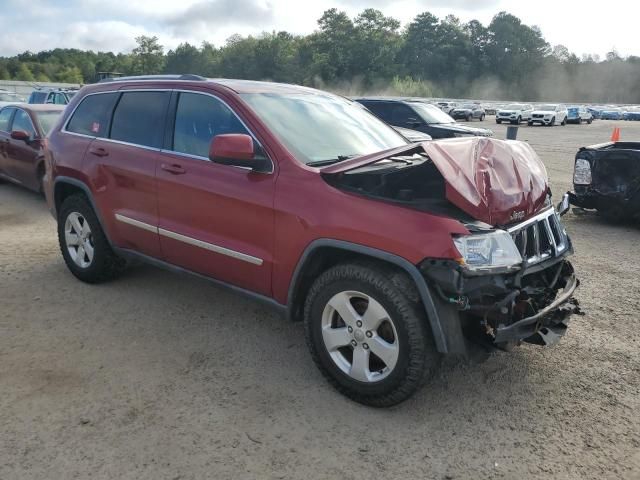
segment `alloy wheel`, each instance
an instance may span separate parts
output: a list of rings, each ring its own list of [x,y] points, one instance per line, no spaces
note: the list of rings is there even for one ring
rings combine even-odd
[[[95,247],[90,226],[86,219],[79,212],[72,212],[66,218],[64,231],[65,235],[65,245],[70,256],[74,263],[81,268],[86,268],[90,266],[93,260]]]
[[[325,347],[335,365],[344,373],[355,380],[367,383],[372,383],[384,380],[394,369],[399,357],[399,345],[397,332],[394,323],[387,311],[377,300],[366,294],[356,291],[343,291],[333,296],[324,308],[322,316],[322,336]]]

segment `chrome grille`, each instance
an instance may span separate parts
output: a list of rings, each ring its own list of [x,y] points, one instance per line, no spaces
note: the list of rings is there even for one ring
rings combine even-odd
[[[568,238],[555,209],[551,208],[524,222],[509,229],[508,230],[527,265],[535,264],[552,257],[558,256],[566,250],[568,246]]]

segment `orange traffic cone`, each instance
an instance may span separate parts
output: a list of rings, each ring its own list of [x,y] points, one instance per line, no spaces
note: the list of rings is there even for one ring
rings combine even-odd
[[[611,141],[614,142],[618,142],[620,139],[620,128],[618,127],[614,127],[613,132],[611,137]]]

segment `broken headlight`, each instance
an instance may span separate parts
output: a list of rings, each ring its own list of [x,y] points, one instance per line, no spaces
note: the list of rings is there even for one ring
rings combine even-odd
[[[592,181],[591,167],[589,161],[585,159],[578,158],[575,162],[574,170],[573,183],[577,185],[590,185]]]
[[[453,241],[462,258],[464,266],[470,270],[480,273],[485,272],[490,273],[497,270],[509,270],[518,267],[522,262],[522,257],[510,234],[503,230],[496,230],[488,233],[476,234],[454,237]]]

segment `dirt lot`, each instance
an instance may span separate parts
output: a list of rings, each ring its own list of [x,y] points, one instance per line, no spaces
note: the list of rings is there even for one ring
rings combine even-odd
[[[121,479],[278,478],[384,478],[461,479],[471,478],[640,479],[640,287],[638,283],[640,227],[609,225],[593,215],[568,214],[564,219],[576,247],[575,266],[583,283],[577,296],[588,315],[574,319],[568,334],[555,349],[524,346],[511,353],[496,353],[483,366],[448,365],[433,383],[403,405],[382,411],[355,404],[331,390],[314,366],[305,348],[301,324],[290,324],[262,306],[212,286],[205,281],[138,266],[118,281],[98,286],[83,285],[66,270],[58,250],[54,222],[40,197],[5,183],[0,186],[0,480],[28,479],[114,478]],[[532,143],[547,165],[556,197],[570,187],[573,156],[579,146],[607,141],[614,124],[622,127],[622,139],[640,139],[640,123],[597,121],[592,126],[521,127],[519,137]],[[503,139],[505,127],[486,122]]]

